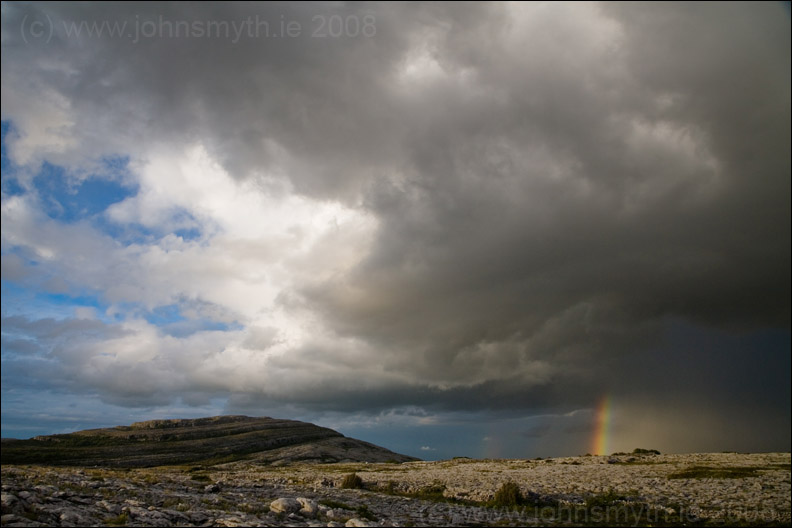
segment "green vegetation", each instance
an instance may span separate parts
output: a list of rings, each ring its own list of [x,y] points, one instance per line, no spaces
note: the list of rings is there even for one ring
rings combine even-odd
[[[35,511],[26,511],[22,513],[21,514],[22,517],[35,522],[40,522],[42,521],[41,517],[39,513]]]
[[[706,478],[721,479],[731,479],[751,477],[757,476],[757,471],[764,468],[754,467],[726,467],[692,466],[668,475],[668,479],[702,479]]]
[[[117,516],[111,517],[105,520],[105,524],[112,526],[119,526],[126,525],[129,520],[129,516],[127,512],[124,512]]]
[[[653,449],[647,449],[637,448],[633,450],[632,454],[641,455],[661,455],[660,451]]]
[[[436,502],[443,502],[447,500],[444,494],[446,487],[442,482],[436,481],[431,484],[420,489],[416,492],[409,495],[414,498]]]
[[[514,509],[524,504],[525,499],[520,490],[519,486],[515,483],[511,481],[507,481],[498,489],[489,505],[492,507]]]
[[[367,505],[361,505],[356,508],[355,511],[359,517],[369,521],[378,521],[378,518],[368,509]]]
[[[363,489],[363,482],[361,478],[355,473],[351,473],[345,476],[341,484],[341,488],[346,489]]]
[[[515,511],[519,511],[525,514],[532,512],[537,515],[540,508],[558,508],[558,502],[541,498],[538,494],[530,492],[527,495],[522,493],[518,484],[512,481],[506,481],[496,492],[492,499],[483,504],[486,508],[505,509]]]
[[[161,507],[166,509],[170,509],[175,507],[182,502],[181,501],[178,497],[166,497],[162,502]]]
[[[516,512],[529,518],[537,518],[554,523],[593,526],[644,526],[665,525],[683,525],[683,521],[677,513],[671,514],[662,509],[654,509],[649,505],[611,489],[606,492],[589,496],[583,504],[565,504],[549,499],[545,499],[534,493],[523,494],[516,482],[506,481],[497,491],[492,500],[486,503],[486,507]],[[684,522],[691,521],[685,518]]]
[[[415,491],[408,492],[406,491],[398,491],[395,481],[388,481],[388,483],[375,488],[374,491],[385,494],[406,497],[413,499],[435,502],[450,503],[470,506],[479,504],[473,501],[460,499],[445,496],[446,487],[444,483],[436,481]]]
[[[650,458],[633,458],[635,457],[629,459],[616,461],[615,463],[621,465],[639,466],[658,465],[666,464],[666,462],[660,461]]]
[[[586,508],[590,510],[593,508],[606,508],[611,506],[620,501],[626,501],[626,497],[617,493],[611,487],[608,492],[592,496],[586,499],[585,504]]]
[[[573,524],[595,526],[697,526],[703,523],[699,519],[680,516],[681,507],[675,504],[671,510],[654,507],[633,497],[627,496],[617,492],[612,488],[606,492],[588,497],[583,505],[570,507],[560,508],[556,519],[565,521]]]
[[[631,454],[640,456],[645,455],[659,455],[662,453],[658,450],[654,449],[650,449],[636,448],[631,453],[621,452],[615,452],[610,456],[626,456]]]

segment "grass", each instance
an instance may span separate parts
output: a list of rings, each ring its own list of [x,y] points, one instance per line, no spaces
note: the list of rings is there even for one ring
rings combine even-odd
[[[21,512],[21,516],[29,520],[36,522],[41,522],[42,520],[40,513],[35,511],[26,511],[22,513]]]
[[[557,509],[558,503],[554,501],[543,499],[537,494],[529,492],[527,496],[521,492],[519,485],[512,481],[506,481],[496,492],[491,500],[487,501],[481,505],[488,508],[520,512],[522,515],[536,516],[540,510],[548,508]]]
[[[447,487],[442,482],[436,481],[429,485],[411,492],[397,490],[397,484],[393,481],[388,481],[387,484],[378,487],[372,491],[388,495],[391,495],[432,502],[456,504],[468,506],[473,506],[480,505],[476,502],[443,495]]]
[[[378,521],[378,518],[370,511],[366,505],[361,505],[356,508],[355,511],[359,517],[369,521]]]
[[[585,504],[586,508],[590,510],[593,508],[604,508],[612,506],[616,503],[622,501],[624,501],[628,498],[619,494],[612,489],[611,489],[606,492],[601,494],[592,496],[586,499]]]
[[[363,482],[361,478],[355,473],[351,473],[345,476],[341,484],[341,488],[346,489],[363,489]]]
[[[377,521],[378,519],[368,508],[366,505],[361,505],[356,507],[345,503],[329,499],[324,499],[317,502],[329,508],[354,511],[360,518],[371,521]]]
[[[397,493],[396,483],[392,480],[390,480],[386,485],[382,486],[381,486],[376,490],[378,491],[386,494],[393,495]]]
[[[416,491],[408,496],[422,500],[426,500],[436,502],[443,502],[447,500],[444,494],[446,488],[445,484],[439,482],[435,482]]]
[[[112,526],[119,526],[126,525],[129,520],[129,516],[127,512],[124,512],[117,516],[111,517],[105,520],[105,524]]]
[[[566,524],[592,526],[679,526],[700,524],[694,519],[682,519],[678,513],[671,514],[662,509],[657,509],[649,505],[611,489],[606,492],[590,496],[583,504],[571,505],[545,500],[534,494],[524,495],[516,483],[507,480],[498,490],[490,501],[485,504],[486,507],[514,512],[522,517],[558,524]],[[512,522],[507,517],[504,521]]]
[[[667,475],[669,479],[703,479],[707,478],[720,479],[732,479],[752,477],[758,476],[758,470],[763,468],[747,466],[743,467],[726,467],[692,466]]]
[[[661,454],[659,450],[653,449],[647,449],[637,448],[633,450],[632,454],[641,455],[659,455]]]
[[[524,504],[525,499],[521,492],[519,486],[515,483],[507,480],[496,492],[490,504],[491,507],[500,508],[506,508],[513,509]]]
[[[175,507],[182,502],[181,498],[177,497],[167,497],[161,502],[161,507],[167,509],[171,509]]]

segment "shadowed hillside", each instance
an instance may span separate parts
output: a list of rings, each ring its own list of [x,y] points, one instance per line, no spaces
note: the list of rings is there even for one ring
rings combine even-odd
[[[347,438],[334,430],[299,421],[241,416],[219,416],[196,419],[154,420],[112,428],[84,430],[75,433],[36,437],[28,440],[2,439],[1,464],[30,464],[135,467],[197,463],[218,463],[249,459],[268,464],[280,464],[298,461],[309,461],[325,463],[347,461],[372,462],[402,462],[416,459],[358,440]]]

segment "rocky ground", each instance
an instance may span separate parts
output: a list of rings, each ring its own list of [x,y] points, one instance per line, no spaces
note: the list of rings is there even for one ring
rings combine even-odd
[[[295,464],[284,466],[264,466],[240,462],[215,466],[178,466],[141,469],[66,468],[26,466],[2,466],[2,526],[75,526],[100,525],[159,526],[464,526],[587,525],[790,525],[790,454],[724,454],[590,456],[539,460],[459,460],[394,464]],[[508,508],[492,503],[497,491],[507,480],[516,483],[525,499],[517,508]],[[353,472],[362,478],[364,489],[342,489],[344,477]]]

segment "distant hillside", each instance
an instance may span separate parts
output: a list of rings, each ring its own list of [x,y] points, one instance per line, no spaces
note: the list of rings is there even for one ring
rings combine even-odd
[[[134,467],[199,463],[212,464],[247,459],[264,464],[284,464],[297,461],[324,463],[352,461],[357,462],[400,462],[417,460],[369,443],[346,437],[334,430],[299,421],[241,416],[218,416],[209,418],[160,420],[133,423],[129,426],[79,431],[75,433],[36,437],[28,440],[3,439],[0,460],[3,464],[27,464]]]

